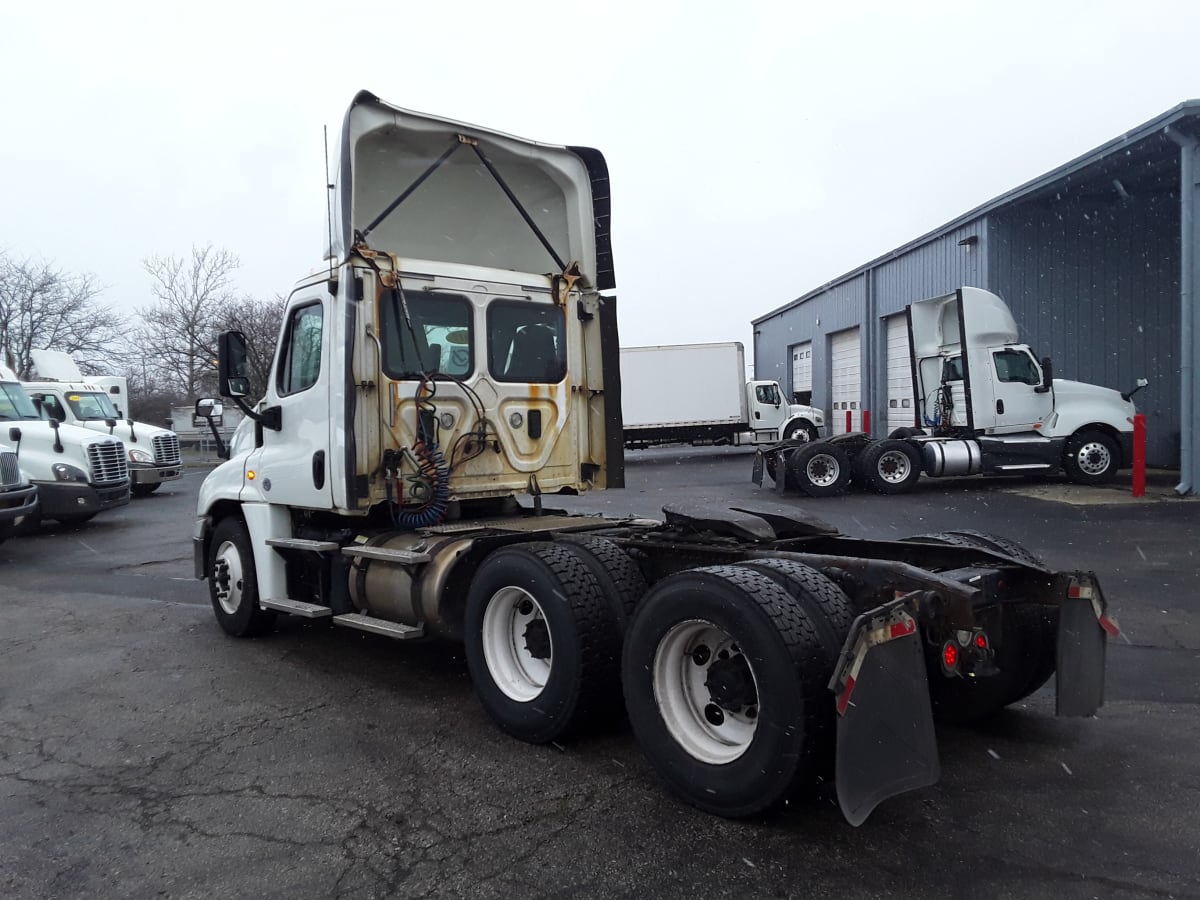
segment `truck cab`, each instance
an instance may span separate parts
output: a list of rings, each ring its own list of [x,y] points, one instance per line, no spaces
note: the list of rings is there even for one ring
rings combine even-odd
[[[11,369],[0,365],[0,425],[8,428],[2,432],[17,454],[20,468],[38,490],[39,516],[67,523],[81,523],[102,511],[128,504],[130,495],[127,458],[124,444],[117,438],[46,418],[39,411]]]
[[[777,381],[751,381],[746,384],[746,401],[750,416],[750,425],[754,435],[753,443],[773,443],[783,439],[816,440],[824,426],[824,414],[814,407],[785,402],[783,391]]]
[[[165,483],[182,478],[182,462],[179,438],[170,430],[135,421],[122,415],[128,409],[118,407],[112,399],[123,397],[125,378],[85,379],[69,355],[60,351],[39,350],[31,352],[39,378],[23,385],[48,417],[60,422],[115,436],[125,442],[132,496],[148,496]]]
[[[1136,409],[1128,396],[1104,387],[1053,378],[1049,359],[1039,361],[1029,346],[1020,342],[1017,325],[1004,301],[982,288],[962,287],[955,293],[914,303],[909,308],[910,337],[914,362],[914,391],[917,397],[918,427],[929,430],[934,437],[979,440],[981,450],[978,470],[1000,472],[1065,470],[1075,481],[1100,482],[1111,478],[1132,459],[1132,419]],[[940,471],[936,465],[930,474],[968,474]]]

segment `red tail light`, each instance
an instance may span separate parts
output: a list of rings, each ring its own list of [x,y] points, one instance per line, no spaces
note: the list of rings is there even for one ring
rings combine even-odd
[[[947,641],[942,648],[942,659],[943,665],[947,671],[954,671],[957,666],[959,658],[959,652],[957,646],[951,641]]]
[[[986,650],[988,647],[988,639],[984,633],[980,632],[975,636],[974,641],[976,647],[982,650]]]

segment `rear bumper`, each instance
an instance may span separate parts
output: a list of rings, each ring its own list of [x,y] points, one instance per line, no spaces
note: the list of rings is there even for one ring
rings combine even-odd
[[[179,479],[182,474],[182,465],[160,466],[138,466],[130,464],[129,471],[134,486],[151,485]]]
[[[45,518],[57,519],[63,516],[72,517],[91,514],[128,504],[130,499],[130,488],[128,480],[117,485],[97,488],[91,485],[65,482],[36,482],[42,514]]]
[[[38,490],[36,486],[31,485],[27,487],[0,492],[0,526],[18,524],[24,517],[32,515],[38,507]]]

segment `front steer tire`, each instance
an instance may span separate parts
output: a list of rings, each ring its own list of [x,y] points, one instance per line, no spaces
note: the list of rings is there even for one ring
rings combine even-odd
[[[223,630],[234,637],[254,637],[268,632],[275,622],[276,612],[260,608],[256,569],[249,534],[245,524],[238,518],[225,518],[220,521],[214,530],[209,545],[207,572],[211,601],[216,618]]]
[[[577,547],[541,542],[501,548],[487,557],[475,573],[467,596],[464,639],[467,666],[483,708],[503,732],[530,743],[548,743],[585,728],[610,723],[620,710],[619,667],[621,637],[618,621],[600,582],[578,555]]]
[[[704,811],[729,818],[744,818],[770,812],[799,792],[812,786],[819,774],[828,770],[834,743],[832,724],[833,698],[826,686],[839,649],[818,622],[819,616],[766,573],[738,566],[716,566],[683,571],[665,578],[649,592],[631,622],[623,653],[622,678],[629,721],[641,748],[665,784],[682,799]]]
[[[1064,452],[1063,467],[1068,477],[1072,482],[1083,485],[1096,485],[1110,482],[1115,479],[1121,458],[1120,450],[1115,440],[1103,432],[1094,430],[1084,430],[1077,433],[1067,440]]]

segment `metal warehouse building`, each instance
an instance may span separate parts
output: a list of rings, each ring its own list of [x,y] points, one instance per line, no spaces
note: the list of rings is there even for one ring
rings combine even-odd
[[[1200,345],[1196,315],[1200,254],[1195,224],[1200,218],[1200,101],[1190,100],[1102,146],[753,321],[755,374],[759,378],[776,378],[795,394],[811,394],[813,405],[824,409],[835,433],[845,431],[845,411],[851,412],[853,430],[861,429],[863,410],[870,410],[870,430],[877,436],[915,421],[904,308],[913,301],[946,294],[963,285],[986,288],[1004,297],[1034,353],[1053,357],[1056,376],[1129,391],[1143,375],[1152,382],[1135,400],[1147,417],[1149,464],[1181,467],[1180,493],[1192,493],[1200,476],[1200,395],[1195,384]]]

